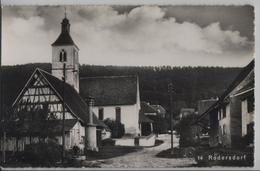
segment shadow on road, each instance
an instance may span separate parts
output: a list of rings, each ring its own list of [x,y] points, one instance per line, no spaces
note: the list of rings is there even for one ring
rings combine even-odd
[[[194,156],[195,149],[193,148],[184,148],[186,149],[178,148],[173,148],[173,154],[171,154],[171,149],[167,149],[160,152],[156,155],[156,157],[163,158],[190,158],[194,157]]]

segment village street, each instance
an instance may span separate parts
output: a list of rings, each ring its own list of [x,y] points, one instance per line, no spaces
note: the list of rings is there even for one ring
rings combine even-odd
[[[162,168],[183,167],[188,167],[194,164],[196,164],[195,160],[191,158],[161,158],[156,156],[158,153],[162,151],[170,148],[170,136],[169,134],[165,134],[163,135],[159,135],[158,139],[164,141],[163,143],[158,146],[147,148],[145,148],[139,151],[126,154],[126,155],[108,159],[102,160],[100,160],[100,165],[98,165],[102,168]],[[174,147],[178,147],[178,142],[179,140],[174,135]]]

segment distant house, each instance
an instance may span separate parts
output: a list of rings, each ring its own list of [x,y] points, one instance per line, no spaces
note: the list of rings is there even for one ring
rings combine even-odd
[[[178,117],[180,120],[189,116],[197,114],[195,113],[195,109],[193,108],[181,108],[180,111],[180,113]]]
[[[139,81],[137,76],[105,76],[103,77],[89,77],[80,79],[80,93],[82,97],[86,97],[90,96],[94,98],[94,103],[93,110],[95,114],[97,114],[98,119],[103,120],[108,118],[117,121],[121,122],[125,127],[125,134],[130,134],[135,136],[140,134],[139,121],[140,100],[139,87]]]
[[[220,97],[218,101],[208,108],[200,117],[198,121],[209,115],[210,121],[210,146],[217,146],[219,145],[227,147],[236,147],[248,144],[253,143],[253,138],[254,129],[253,131],[254,121],[254,59],[246,66],[242,70],[226,90]],[[247,142],[242,141],[245,137]]]
[[[147,102],[141,102],[141,111],[144,115],[148,115],[152,116],[151,115],[160,117],[165,118],[166,112],[166,111],[161,105],[157,104],[155,106],[155,104],[153,105]]]
[[[148,117],[143,114],[145,113],[140,112],[139,115],[139,125],[140,131],[139,135],[142,136],[146,136],[152,134],[154,131],[154,121]]]
[[[167,123],[165,119],[166,110],[160,105],[151,105],[150,103],[146,102],[141,102],[140,116],[139,123],[141,124],[141,128],[142,128],[141,134],[148,134],[153,132],[156,133],[160,133],[166,130],[167,128]],[[145,123],[143,120],[150,121]],[[151,125],[151,129],[150,130],[148,125]],[[140,118],[145,118],[145,117],[149,119],[142,119]]]
[[[211,99],[207,99],[199,100],[198,103],[198,111],[197,111],[199,116],[206,112],[207,109],[219,100],[216,98],[209,98]],[[200,120],[200,124],[199,124],[202,128],[203,129],[203,133],[208,133],[209,121],[209,117],[208,115],[204,117],[202,117],[204,118]]]
[[[211,106],[219,99],[216,98],[209,98],[211,99],[207,99],[199,100],[198,103],[198,115],[201,115],[202,114]]]

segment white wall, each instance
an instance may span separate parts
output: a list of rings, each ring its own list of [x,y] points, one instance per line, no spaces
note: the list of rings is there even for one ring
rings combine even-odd
[[[82,149],[84,149],[84,141],[83,137],[85,137],[85,127],[83,127],[79,121],[78,121],[70,131],[70,138],[69,136],[66,144],[66,146],[67,150],[68,148],[72,148],[73,146],[77,146],[81,148]]]
[[[97,106],[93,107],[93,110],[97,117],[98,117],[98,110],[99,108],[103,108],[104,112],[104,120],[107,118],[114,120],[116,119],[116,107],[120,107],[121,109],[121,124],[122,122],[125,126],[125,133],[133,134],[137,135],[140,131],[138,126],[139,118],[139,107],[136,103],[135,105],[130,105],[112,106]]]
[[[247,125],[253,122],[254,122],[254,112],[250,113],[248,113],[247,106],[247,99],[246,99],[244,100],[243,100],[241,104],[242,106],[242,137],[246,135],[247,133]]]
[[[230,146],[231,144],[231,125],[230,108],[230,104],[227,104],[225,108],[226,112],[226,116],[227,117],[223,118],[223,109],[219,110],[221,117],[220,119],[219,117],[219,126],[221,127],[221,131],[222,131],[220,135],[221,135],[221,140],[222,144],[226,146]],[[226,128],[226,133],[224,136],[223,132],[224,124]]]

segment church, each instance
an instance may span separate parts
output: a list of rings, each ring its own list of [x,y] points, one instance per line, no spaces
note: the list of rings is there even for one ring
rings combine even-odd
[[[15,100],[12,106],[14,110],[14,120],[9,122],[7,128],[6,151],[23,151],[27,144],[42,142],[46,142],[53,139],[61,145],[64,140],[65,149],[71,149],[76,146],[83,150],[85,149],[93,151],[97,151],[101,140],[109,137],[109,128],[104,124],[103,120],[107,118],[121,122],[125,127],[125,133],[135,136],[140,135],[139,120],[140,101],[138,76],[116,76],[83,78],[79,78],[79,48],[73,40],[70,34],[70,23],[66,16],[61,23],[61,32],[57,39],[52,44],[52,69],[50,73],[38,68],[33,73]],[[63,134],[66,134],[63,141]]]

